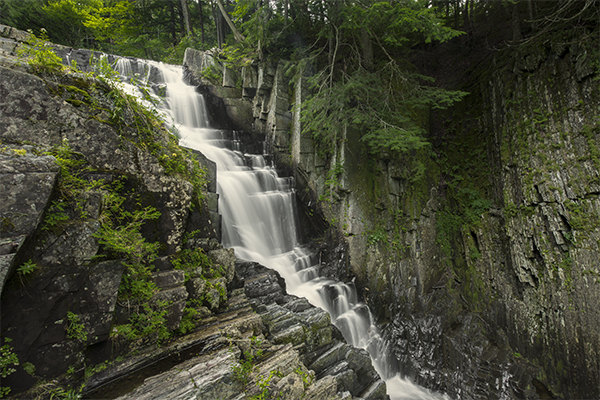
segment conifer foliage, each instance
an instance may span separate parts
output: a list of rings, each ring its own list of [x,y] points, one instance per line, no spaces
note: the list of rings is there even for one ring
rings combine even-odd
[[[424,135],[425,115],[430,108],[446,108],[464,96],[463,92],[444,90],[435,86],[432,79],[417,73],[414,67],[407,61],[412,47],[421,43],[444,42],[462,33],[446,26],[427,2],[408,0],[382,1],[364,1],[336,0],[327,2],[304,0],[290,0],[283,2],[270,2],[258,0],[238,0],[233,14],[236,21],[243,29],[248,41],[263,54],[275,55],[303,61],[315,72],[310,80],[312,93],[303,105],[302,118],[304,131],[311,134],[323,157],[328,157],[344,138],[343,132],[350,128],[361,132],[361,140],[373,154],[400,154],[426,146]]]

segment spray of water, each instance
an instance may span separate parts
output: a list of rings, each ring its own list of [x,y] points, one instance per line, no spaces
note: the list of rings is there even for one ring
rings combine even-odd
[[[300,297],[305,297],[314,305],[328,311],[334,324],[338,327],[348,342],[356,347],[366,349],[371,356],[375,368],[386,382],[389,396],[394,400],[407,399],[420,400],[447,399],[447,396],[436,394],[418,386],[396,372],[396,361],[389,345],[382,337],[367,306],[360,302],[353,286],[327,279],[318,276],[318,269],[313,260],[314,256],[299,244],[293,179],[279,177],[274,168],[265,161],[264,155],[243,154],[232,132],[214,129],[209,126],[204,99],[193,87],[183,84],[181,67],[149,62],[140,69],[146,75],[139,78],[140,82],[148,84],[151,74],[155,84],[164,84],[166,88],[166,97],[163,103],[163,113],[174,125],[180,135],[180,145],[200,151],[217,164],[219,204],[219,210],[222,217],[222,242],[225,247],[233,248],[238,258],[257,262],[278,271],[284,278],[289,292]],[[133,73],[128,59],[119,59],[116,65],[118,72],[126,76]],[[135,94],[138,89],[133,85],[124,82],[125,90]]]

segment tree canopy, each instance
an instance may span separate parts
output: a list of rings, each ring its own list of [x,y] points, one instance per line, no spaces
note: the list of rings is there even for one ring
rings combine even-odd
[[[214,15],[218,15],[211,0],[19,0],[0,0],[0,23],[24,30],[31,29],[37,34],[41,28],[45,28],[51,41],[73,47],[83,47],[125,55],[175,62],[180,62],[186,47],[211,48],[217,44]]]
[[[186,47],[205,49],[215,47],[226,48],[228,63],[237,58],[264,60],[289,59],[299,73],[306,69],[312,70],[312,93],[303,106],[303,124],[305,132],[310,133],[326,157],[342,138],[341,132],[349,127],[361,131],[361,140],[372,153],[402,153],[427,146],[424,136],[427,109],[448,107],[463,97],[465,92],[443,90],[410,63],[413,50],[462,36],[463,44],[483,39],[490,45],[525,43],[553,33],[559,34],[567,26],[584,31],[598,26],[600,2],[596,0],[385,0],[52,0],[0,0],[0,22],[20,29],[47,30],[50,41],[74,47],[85,47],[114,53],[179,63]]]

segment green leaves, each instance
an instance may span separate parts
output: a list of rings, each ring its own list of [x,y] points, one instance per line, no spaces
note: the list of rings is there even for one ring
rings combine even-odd
[[[103,5],[101,1],[96,1],[95,7],[91,7],[86,10],[83,25],[92,30],[98,40],[111,40],[118,43],[122,42],[136,31],[134,4],[126,0],[122,0],[110,5]],[[60,0],[63,1],[71,1],[69,0]]]
[[[35,271],[38,267],[36,263],[31,260],[29,260],[18,267],[17,270],[18,274],[22,276],[26,276],[30,274]]]
[[[27,63],[35,74],[50,74],[62,72],[66,67],[62,64],[62,60],[53,50],[50,43],[47,41],[48,37],[44,28],[43,27],[39,39],[32,32],[25,47],[21,47],[16,51],[20,59],[22,57],[27,59]]]
[[[329,156],[342,139],[344,126],[361,132],[361,141],[366,144],[371,152],[377,154],[384,152],[398,155],[425,147],[427,143],[421,122],[430,108],[446,108],[463,97],[467,93],[458,91],[449,91],[424,85],[420,81],[428,81],[423,76],[404,71],[395,63],[388,63],[384,68],[372,73],[361,69],[350,75],[344,75],[342,80],[332,84],[323,78],[325,74],[318,75],[312,80],[315,93],[303,104],[302,115],[302,124],[304,131],[309,133],[318,145],[321,158]]]
[[[141,233],[141,228],[144,223],[150,220],[154,220],[160,217],[160,212],[153,207],[148,206],[140,210],[136,210],[131,212],[121,208],[124,199],[119,196],[113,194],[112,196],[108,196],[106,202],[108,210],[103,212],[102,221],[102,225],[96,236],[99,240],[99,243],[105,246],[108,250],[126,258],[133,265],[146,262],[151,262],[155,257],[159,247],[159,243],[147,243]]]
[[[5,336],[4,340],[4,344],[0,348],[0,377],[5,378],[17,371],[13,366],[19,366],[19,361],[18,357],[14,352],[13,347],[9,343],[13,340]],[[9,394],[11,390],[9,387],[0,387],[0,398],[4,397],[4,396]]]
[[[421,1],[407,0],[399,1],[384,1],[360,3],[353,2],[347,6],[345,12],[347,16],[344,20],[343,27],[352,30],[362,27],[367,29],[384,44],[391,47],[413,46],[419,42],[429,43],[433,41],[444,42],[463,33],[442,25],[442,21],[435,15],[434,11]]]
[[[67,315],[67,326],[66,324],[67,335],[69,339],[75,340],[83,343],[87,341],[88,334],[85,329],[85,326],[82,322],[80,316],[68,310]]]

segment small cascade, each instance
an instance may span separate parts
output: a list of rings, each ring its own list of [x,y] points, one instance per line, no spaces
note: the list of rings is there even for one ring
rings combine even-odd
[[[133,76],[133,72],[130,60],[125,58],[119,58],[116,62],[114,69],[118,72],[120,76],[125,77],[129,77]]]
[[[153,84],[164,83],[167,97],[163,100],[164,113],[169,116],[180,135],[180,145],[200,151],[217,164],[218,178],[219,210],[222,217],[222,242],[225,247],[233,248],[238,258],[257,262],[279,272],[285,280],[288,291],[297,296],[307,298],[309,302],[328,311],[335,326],[339,328],[348,343],[368,351],[379,374],[386,382],[389,396],[394,400],[407,399],[447,399],[447,396],[436,394],[418,386],[398,374],[397,361],[389,344],[383,339],[368,307],[359,301],[354,286],[319,277],[319,260],[299,243],[299,237],[293,178],[279,177],[272,165],[268,162],[266,146],[262,154],[244,154],[237,132],[212,129],[209,123],[203,97],[194,88],[183,83],[181,67],[148,62],[148,74],[143,82],[148,86],[152,74]],[[117,62],[119,73],[126,73],[128,59],[121,59]],[[126,89],[133,93],[137,90],[125,81]]]

